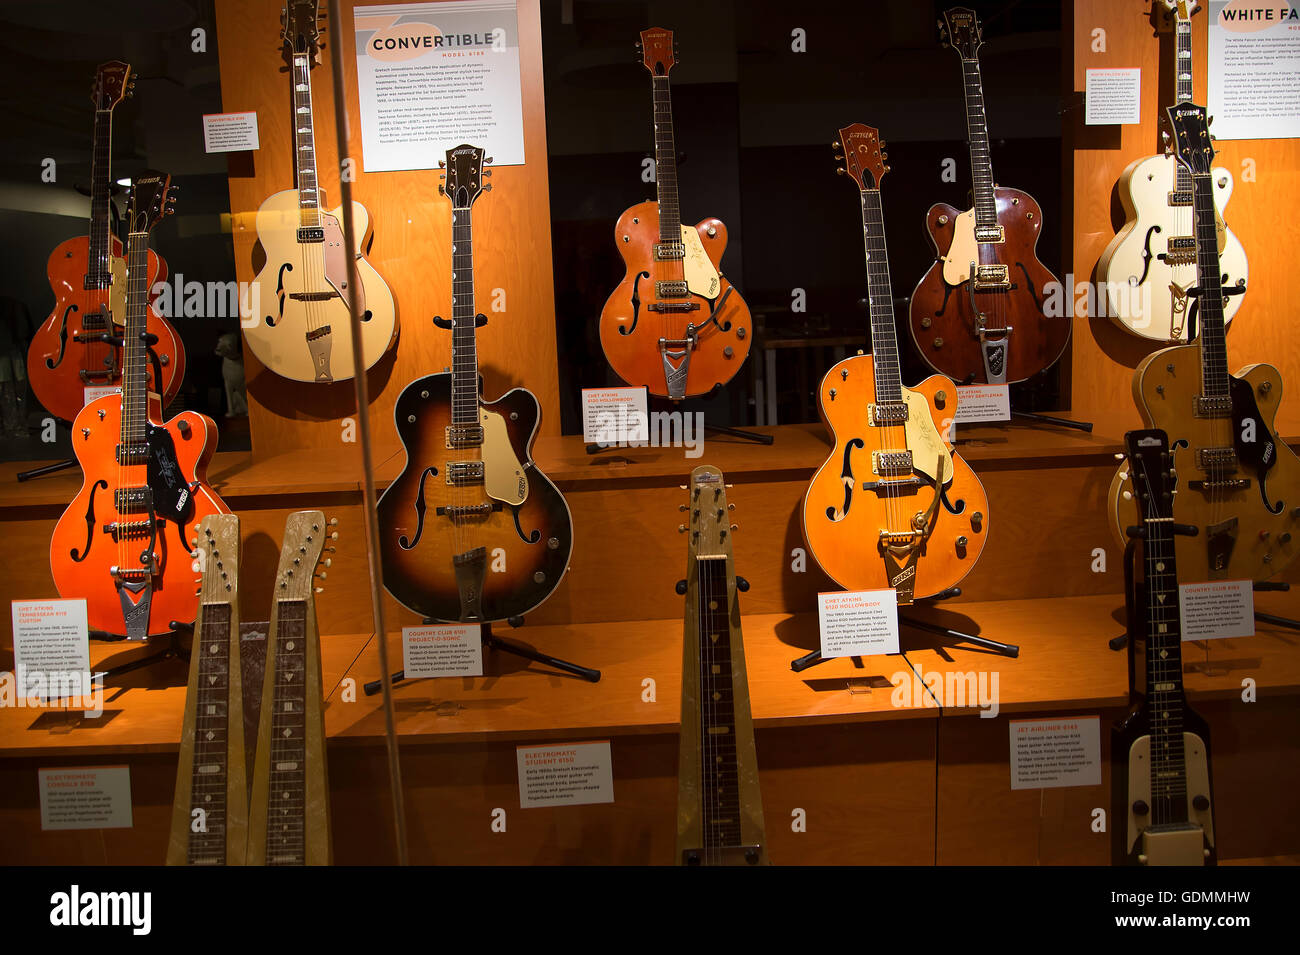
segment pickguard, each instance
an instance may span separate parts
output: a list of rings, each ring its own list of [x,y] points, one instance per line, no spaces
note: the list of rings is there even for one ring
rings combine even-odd
[[[979,244],[975,237],[975,210],[971,209],[958,215],[953,224],[953,235],[947,254],[940,257],[944,263],[943,272],[944,281],[950,286],[956,286],[970,280],[970,262],[980,262]]]
[[[324,232],[323,249],[325,279],[339,295],[344,302],[348,302],[347,291],[347,245],[339,222],[334,216],[322,214],[321,223]],[[367,318],[364,283],[355,288],[357,312]]]
[[[186,527],[195,509],[192,490],[186,481],[177,461],[174,443],[171,433],[164,427],[149,424],[147,434],[149,451],[146,467],[147,478],[154,515],[177,525],[181,546],[187,553],[190,547]]]
[[[908,419],[904,425],[907,447],[912,453],[913,471],[928,477],[933,483],[940,472],[947,477],[947,484],[951,482],[953,467],[951,455],[933,420],[929,403],[923,394],[902,388],[902,396],[909,408]]]
[[[509,505],[520,505],[526,500],[528,493],[528,483],[523,464],[519,460],[511,443],[505,418],[501,414],[480,408],[480,422],[483,429],[482,459],[484,463],[484,488],[488,496]]]
[[[699,233],[694,227],[682,225],[681,229],[684,254],[683,265],[685,281],[690,292],[708,299],[716,298],[720,291],[720,276],[704,249]]]
[[[1280,514],[1285,505],[1285,501],[1271,502],[1267,490],[1268,473],[1276,462],[1277,452],[1275,440],[1259,412],[1252,384],[1247,380],[1233,376],[1228,380],[1233,412],[1233,440],[1238,459],[1242,466],[1254,471],[1264,506],[1273,515]],[[1245,442],[1243,438],[1248,420],[1253,422],[1254,442]]]

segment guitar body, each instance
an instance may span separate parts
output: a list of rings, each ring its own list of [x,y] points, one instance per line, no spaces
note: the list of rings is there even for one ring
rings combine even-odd
[[[683,340],[689,324],[698,329],[698,346],[690,353],[684,384],[684,396],[704,395],[729,382],[746,360],[752,341],[751,315],[747,305],[719,270],[727,239],[727,229],[719,219],[709,219],[682,229],[686,253],[683,261],[656,261],[654,251],[660,239],[658,205],[650,200],[627,209],[616,223],[615,240],[626,265],[625,277],[606,302],[599,323],[601,345],[612,368],[628,385],[645,386],[650,394],[670,398],[660,340]],[[683,271],[690,295],[661,297],[657,282],[681,279]],[[693,307],[685,311],[655,311],[663,307],[681,308],[685,304]]]
[[[997,221],[1003,227],[1004,242],[976,242],[974,209],[963,212],[947,204],[935,204],[927,213],[926,226],[938,257],[914,290],[911,301],[909,327],[918,352],[931,367],[959,383],[987,381],[985,364],[978,332],[976,306],[972,304],[971,262],[981,266],[1006,266],[1010,289],[975,293],[979,308],[988,314],[988,332],[1001,336],[1000,329],[1011,328],[1005,360],[1005,380],[1009,383],[1024,380],[1054,364],[1064,351],[1072,329],[1067,317],[1051,318],[1044,316],[1044,303],[1051,288],[1060,288],[1059,280],[1036,258],[1036,247],[1043,221],[1039,205],[1027,192],[995,186]]]
[[[73,421],[85,403],[83,389],[88,386],[121,386],[122,347],[103,343],[79,343],[78,336],[104,334],[122,335],[126,300],[126,267],[119,238],[111,238],[113,282],[108,290],[84,288],[89,256],[89,238],[82,236],[65,240],[54,249],[47,262],[47,275],[56,300],[54,309],[33,336],[27,355],[27,373],[35,396],[45,409],[62,420]],[[153,348],[158,357],[161,374],[162,403],[165,408],[182,384],[186,362],[184,348],[173,326],[149,306],[146,321],[147,331],[159,339]],[[153,250],[149,250],[147,284],[149,288],[166,276],[166,267]],[[97,327],[94,320],[107,308],[114,326],[110,329],[101,317]]]
[[[915,597],[931,596],[956,584],[973,568],[985,544],[989,503],[980,480],[943,436],[955,413],[956,395],[951,380],[933,375],[913,389],[901,389],[910,412],[906,425],[870,426],[866,409],[875,401],[873,357],[861,354],[840,361],[825,375],[819,391],[821,417],[835,439],[834,451],[812,479],[803,504],[803,528],[807,546],[822,569],[846,590],[900,589],[900,604],[908,591]],[[929,514],[930,532],[910,573],[903,559],[897,560],[897,569],[889,567],[881,552],[881,531],[911,529],[915,516]],[[887,481],[873,470],[873,451],[910,450],[914,466],[908,474],[894,477],[900,490],[893,493],[863,489],[864,482]],[[940,499],[936,501],[935,477],[942,473]],[[906,487],[907,480],[919,479],[919,486]]]
[[[1283,392],[1280,374],[1271,365],[1257,364],[1241,369],[1230,383],[1232,410],[1229,418],[1204,418],[1193,415],[1194,400],[1201,392],[1201,344],[1199,338],[1191,344],[1163,349],[1142,360],[1133,377],[1133,394],[1146,426],[1167,431],[1180,481],[1173,511],[1177,522],[1197,525],[1198,535],[1176,537],[1176,555],[1184,582],[1218,579],[1265,580],[1286,567],[1300,552],[1300,516],[1300,459],[1279,439],[1273,425]],[[1197,465],[1202,452],[1218,448],[1235,449],[1239,466],[1235,476],[1250,480],[1247,488],[1195,489],[1190,483],[1208,478],[1205,469]],[[1121,543],[1127,539],[1126,528],[1138,524],[1138,508],[1129,491],[1126,465],[1113,478],[1109,496],[1112,527]],[[1245,434],[1253,434],[1254,441],[1243,441]]]
[[[305,382],[351,380],[353,373],[346,285],[347,273],[341,206],[321,216],[324,241],[299,243],[300,209],[297,189],[278,192],[262,203],[255,220],[256,233],[266,255],[265,264],[254,280],[255,307],[260,307],[260,321],[243,331],[248,345],[263,365],[282,377]],[[397,318],[392,294],[383,279],[363,256],[372,236],[369,215],[360,203],[353,201],[352,209],[357,241],[352,251],[363,290],[360,302],[363,366],[369,370],[387,352],[397,336]]]
[[[84,475],[82,488],[59,519],[51,540],[50,560],[53,578],[60,596],[86,598],[89,629],[124,634],[124,608],[111,570],[125,558],[134,567],[149,539],[133,536],[120,548],[107,524],[142,520],[142,514],[119,511],[117,490],[124,485],[139,486],[146,481],[152,490],[157,515],[162,521],[155,546],[161,571],[153,576],[147,635],[170,633],[169,621],[193,622],[198,604],[190,546],[197,523],[213,513],[228,513],[228,508],[207,483],[206,470],[218,437],[212,419],[188,410],[159,425],[151,423],[161,419],[156,397],[150,397],[149,463],[121,469],[115,456],[120,437],[122,402],[116,395],[98,398],[79,411],[72,426],[75,453]]]
[[[1165,342],[1188,340],[1187,299],[1171,291],[1171,284],[1185,290],[1198,284],[1194,245],[1182,254],[1181,264],[1170,265],[1166,259],[1171,238],[1195,239],[1192,207],[1170,205],[1169,196],[1176,188],[1177,159],[1169,155],[1143,157],[1126,167],[1117,188],[1127,221],[1105,250],[1098,263],[1097,273],[1106,290],[1106,314],[1123,330],[1148,339]],[[1223,223],[1222,214],[1233,190],[1233,178],[1227,170],[1219,166],[1212,171],[1220,263],[1226,278],[1223,285],[1245,287],[1248,263],[1240,241]],[[1245,295],[1235,295],[1224,299],[1224,322],[1232,320]]]
[[[451,373],[419,378],[404,389],[394,407],[398,433],[406,451],[406,462],[400,475],[378,500],[378,513],[386,590],[402,604],[423,617],[450,623],[474,618],[463,604],[452,557],[475,547],[487,548],[487,570],[480,584],[482,622],[497,621],[526,613],[544,601],[558,585],[568,565],[572,547],[572,521],[567,503],[555,485],[534,466],[530,450],[540,419],[540,406],[531,392],[517,387],[493,402],[479,401],[484,437],[482,447],[454,452],[447,448],[447,428],[452,424]],[[484,477],[482,486],[456,487],[448,483],[448,462],[482,458]],[[491,512],[456,522],[440,510],[447,507],[490,506]]]

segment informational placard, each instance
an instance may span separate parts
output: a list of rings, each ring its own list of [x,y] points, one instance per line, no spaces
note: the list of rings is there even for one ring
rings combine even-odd
[[[14,641],[14,662],[19,692],[26,697],[55,702],[61,699],[73,699],[77,702],[90,693],[88,628],[86,602],[83,598],[12,601],[11,610]]]
[[[259,150],[257,118],[256,112],[203,114],[205,153],[215,153],[252,150]]]
[[[1183,642],[1200,640],[1252,636],[1255,632],[1253,601],[1253,583],[1249,580],[1215,581],[1180,584],[1179,589],[1181,636]]]
[[[608,803],[614,802],[612,776],[612,758],[609,741],[517,747],[517,766],[521,808]]]
[[[1011,790],[1100,785],[1101,781],[1099,716],[1062,719],[1009,720],[1010,750]]]
[[[456,0],[452,1],[356,6],[354,15],[364,172],[435,168],[448,150],[462,144],[484,147],[496,165],[521,165],[525,162],[520,82],[517,11],[514,0]]]
[[[102,385],[96,386],[83,386],[83,406],[101,397],[120,395],[121,390],[120,386]]]
[[[646,388],[642,387],[581,388],[584,442],[599,444],[606,447],[640,445],[648,442],[648,409]]]
[[[979,385],[957,386],[957,405],[955,419],[959,424],[1010,420],[1009,386],[1003,385]]]
[[[1295,0],[1210,0],[1208,5],[1209,29],[1208,82],[1208,113],[1214,119],[1213,132],[1219,140],[1300,138],[1300,3]]]
[[[825,658],[848,656],[866,656],[899,652],[897,593],[893,588],[889,590],[818,593],[818,606],[821,655]]]
[[[111,767],[79,767],[37,770],[42,830],[129,828],[133,826],[129,769],[125,766]]]
[[[459,624],[457,625],[409,627],[402,628],[404,672],[407,678],[431,678],[455,676],[481,676],[483,672],[481,629],[479,625]]]
[[[1140,100],[1141,68],[1090,68],[1085,71],[1085,125],[1119,125],[1140,123]]]

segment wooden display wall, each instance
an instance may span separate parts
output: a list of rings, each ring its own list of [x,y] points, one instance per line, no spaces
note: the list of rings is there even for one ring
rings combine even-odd
[[[370,370],[369,380],[376,463],[400,449],[393,422],[393,407],[401,390],[414,379],[449,367],[451,333],[433,326],[433,316],[450,317],[450,202],[438,194],[437,155],[426,170],[365,173],[361,144],[352,0],[342,0],[342,23],[325,22],[325,53],[311,74],[319,179],[329,209],[340,205],[338,150],[329,45],[342,41],[352,158],[357,168],[352,196],[369,210],[375,234],[368,258],[393,291],[401,330],[395,348]],[[539,0],[518,0],[519,57],[526,165],[496,167],[491,191],[475,204],[476,304],[490,320],[479,332],[479,357],[486,395],[491,398],[518,384],[530,388],[542,404],[542,434],[559,434],[558,387]],[[281,0],[216,0],[223,111],[257,111],[260,150],[233,154],[228,168],[237,277],[241,282],[253,280],[256,237],[253,217],[270,194],[294,187],[289,79],[280,34]],[[344,420],[355,415],[353,381],[322,385],[289,381],[265,369],[247,347],[244,352],[254,456],[261,459],[292,449],[335,448],[353,453],[344,442]],[[504,290],[505,311],[492,312],[494,289]]]
[[[1072,14],[1073,96],[1066,104],[1064,146],[1067,177],[1073,188],[1073,224],[1065,245],[1072,245],[1075,282],[1092,281],[1098,258],[1125,220],[1115,187],[1124,169],[1133,160],[1160,152],[1160,117],[1172,101],[1172,46],[1166,38],[1173,21],[1159,20],[1165,42],[1152,30],[1151,2],[1162,8],[1161,0],[1079,0]],[[1243,244],[1249,265],[1248,290],[1227,335],[1230,369],[1261,362],[1275,365],[1290,388],[1300,390],[1300,340],[1293,332],[1295,273],[1287,258],[1300,240],[1300,221],[1284,212],[1300,203],[1300,139],[1218,141],[1215,164],[1231,171],[1235,184],[1223,218]],[[1109,318],[1075,314],[1072,356],[1072,411],[1108,434],[1119,434],[1141,423],[1130,394],[1133,371],[1144,356],[1162,346],[1120,330]],[[1083,93],[1088,68],[1141,68],[1141,124],[1085,127]],[[1194,101],[1205,106],[1208,69],[1208,6],[1205,2],[1192,17]],[[1300,434],[1300,397],[1294,390],[1283,400],[1276,424],[1285,437]],[[1093,52],[1094,30],[1105,30],[1105,52]]]

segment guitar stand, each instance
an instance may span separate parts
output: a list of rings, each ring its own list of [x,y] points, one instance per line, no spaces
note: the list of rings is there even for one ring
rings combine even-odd
[[[1289,629],[1300,631],[1300,620],[1275,615],[1257,611],[1254,615],[1256,620]],[[1290,591],[1290,583],[1278,581],[1267,582],[1254,582],[1253,587],[1254,592],[1267,591]]]
[[[968,643],[1010,658],[1017,658],[1020,650],[1018,645],[1003,643],[976,635],[969,634],[911,618],[900,614],[899,619],[900,627],[905,626],[947,637],[954,643]],[[800,672],[825,661],[819,648],[791,662],[791,669],[796,672]],[[961,595],[961,588],[954,586],[929,598],[925,598],[927,602],[937,602]]]
[[[188,661],[189,655],[179,643],[179,638],[185,634],[193,634],[194,624],[175,621],[169,621],[169,631],[163,638],[163,645],[155,652],[128,663],[117,666],[103,672],[103,681],[146,667],[166,662],[177,658]],[[126,638],[107,634],[102,631],[91,631],[89,636],[94,639],[111,642],[124,642]]]
[[[482,646],[487,649],[500,651],[534,661],[574,675],[592,683],[600,682],[601,674],[599,670],[589,668],[542,653],[496,636],[492,632],[491,622],[481,624],[481,634]],[[382,688],[382,679],[366,683],[363,688],[366,696],[376,695]],[[404,670],[399,670],[391,675],[391,682],[395,684],[406,679]],[[507,621],[513,629],[520,627],[524,621],[522,617],[510,617]],[[422,624],[431,625],[441,622],[426,617]]]
[[[77,466],[77,462],[74,458],[61,461],[20,472],[16,475],[16,480],[21,483],[33,478],[38,477],[68,469]]]
[[[1091,433],[1093,429],[1093,422],[1079,421],[1041,414],[1037,413],[1013,410],[1011,413],[1012,419],[1017,419],[1039,423],[1048,424]]]

